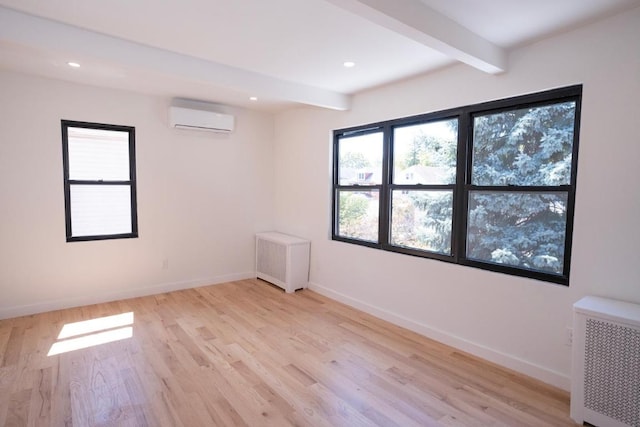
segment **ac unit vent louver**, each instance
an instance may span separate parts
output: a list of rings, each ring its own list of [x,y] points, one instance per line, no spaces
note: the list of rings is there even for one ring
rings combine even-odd
[[[169,110],[169,123],[170,127],[180,129],[197,130],[221,133],[229,133],[234,130],[235,122],[234,116],[226,114],[199,109],[171,106]]]

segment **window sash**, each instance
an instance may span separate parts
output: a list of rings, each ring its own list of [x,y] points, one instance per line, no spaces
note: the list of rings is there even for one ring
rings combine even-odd
[[[553,275],[561,276],[564,269],[564,256],[566,240],[567,206],[569,194],[563,191],[497,191],[475,190],[468,193],[467,224],[465,247],[466,258],[471,261],[508,266],[529,271],[544,272]],[[525,238],[526,242],[515,242],[501,235],[518,232]],[[499,216],[491,215],[491,206],[496,206],[507,211]],[[526,213],[527,217],[522,217]]]
[[[99,183],[87,184],[78,184],[70,183],[70,198],[72,237],[123,235],[128,235],[132,233],[131,214],[131,185],[127,184],[111,185],[104,185]]]
[[[69,159],[68,163],[69,169],[69,179],[77,181],[82,180],[105,181],[129,181],[130,177],[129,144],[129,132],[68,126],[67,131],[67,147]]]
[[[430,189],[400,188],[391,191],[391,198],[390,202],[391,214],[389,229],[389,245],[397,248],[451,256],[452,252],[454,189]],[[430,214],[431,209],[451,210],[451,214],[436,218]],[[413,221],[414,226],[410,227]]]
[[[377,244],[380,238],[378,225],[380,221],[379,217],[380,213],[380,196],[381,192],[379,188],[363,187],[365,188],[341,188],[336,191],[337,214],[336,235],[344,239],[355,240],[364,242],[368,244]],[[356,219],[363,219],[358,224],[354,224]]]

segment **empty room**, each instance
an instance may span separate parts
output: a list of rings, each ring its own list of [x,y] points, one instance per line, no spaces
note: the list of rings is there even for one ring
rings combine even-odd
[[[640,0],[291,0],[79,1],[0,0],[0,426],[435,426],[640,426],[640,192],[638,188],[640,95]]]

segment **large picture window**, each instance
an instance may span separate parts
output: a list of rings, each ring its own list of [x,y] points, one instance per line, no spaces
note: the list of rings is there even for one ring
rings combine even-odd
[[[135,168],[135,129],[131,127],[62,120],[62,129],[66,228],[66,241],[79,241],[137,237],[136,191]]]
[[[579,121],[582,86],[574,86],[545,92],[353,128],[334,131],[334,194],[333,239],[403,253],[568,285],[575,192]]]

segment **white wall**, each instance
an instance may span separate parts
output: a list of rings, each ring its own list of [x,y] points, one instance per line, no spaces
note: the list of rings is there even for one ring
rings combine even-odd
[[[236,116],[236,131],[230,135],[173,130],[167,127],[168,99],[73,84],[0,71],[0,130],[0,318],[69,306],[213,283],[252,276],[254,271],[254,232],[272,229],[274,192],[273,155],[274,128],[273,115],[238,109],[226,111]],[[61,119],[136,126],[136,141],[139,238],[131,239],[66,243],[63,186]],[[169,268],[162,268],[166,258]]]
[[[350,112],[331,112],[308,108],[289,111],[276,117],[276,228],[312,239],[311,288],[422,333],[559,386],[569,389],[570,347],[566,346],[566,328],[572,324],[572,304],[584,295],[593,294],[640,302],[640,194],[637,169],[640,158],[640,141],[637,123],[640,113],[640,8],[511,52],[508,72],[498,76],[487,75],[463,65],[358,95]],[[356,246],[330,240],[331,130],[518,95],[579,83],[584,84],[571,281],[570,288],[562,286]]]

